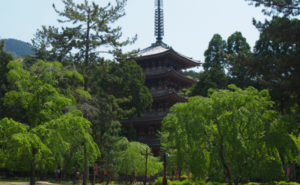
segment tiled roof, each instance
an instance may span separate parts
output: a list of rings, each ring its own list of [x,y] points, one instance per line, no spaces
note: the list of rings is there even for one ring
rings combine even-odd
[[[167,48],[160,45],[156,46],[151,46],[142,50],[138,53],[138,56],[142,57],[147,56],[159,54],[163,53],[171,49],[169,48]]]
[[[173,49],[164,43],[154,43],[149,47],[142,50],[138,53],[138,57],[141,59],[150,57],[154,57],[158,55],[161,55],[169,53],[170,54],[177,57],[182,59],[183,60],[187,61],[193,66],[198,66],[200,65],[200,61],[194,59],[181,54],[177,52]]]

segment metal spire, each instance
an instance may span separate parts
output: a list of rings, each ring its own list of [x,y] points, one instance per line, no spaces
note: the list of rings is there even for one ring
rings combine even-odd
[[[155,42],[160,43],[162,43],[162,36],[164,36],[164,27],[163,10],[163,0],[155,0],[155,33],[156,39],[157,41]]]

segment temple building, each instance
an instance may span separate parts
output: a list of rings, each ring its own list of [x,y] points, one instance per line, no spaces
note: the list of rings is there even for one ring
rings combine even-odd
[[[149,47],[140,51],[136,60],[138,64],[142,67],[146,80],[145,84],[149,89],[153,98],[152,108],[141,116],[124,122],[123,126],[129,131],[126,133],[130,133],[129,129],[134,129],[135,134],[127,137],[131,140],[135,140],[147,144],[151,147],[154,154],[158,154],[160,149],[160,144],[158,134],[158,132],[161,128],[161,123],[163,119],[169,111],[169,108],[176,103],[181,102],[186,102],[185,98],[177,93],[182,89],[191,87],[195,80],[186,77],[180,73],[180,71],[201,65],[200,63],[177,52],[170,47],[163,43],[162,38],[164,34],[163,29],[163,21],[162,0],[156,0],[155,21],[155,30],[156,42]]]

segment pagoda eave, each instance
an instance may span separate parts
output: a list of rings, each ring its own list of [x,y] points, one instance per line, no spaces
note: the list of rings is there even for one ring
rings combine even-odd
[[[168,71],[157,74],[152,74],[146,75],[146,79],[149,80],[157,79],[162,78],[168,78],[176,80],[178,82],[182,82],[182,84],[185,84],[186,89],[187,87],[191,87],[193,83],[197,82],[196,81],[192,79],[188,78],[181,74],[176,71],[177,70],[172,69],[170,70],[168,70]]]
[[[169,57],[173,59],[179,63],[183,66],[183,69],[200,66],[200,61],[195,60],[191,58],[185,56],[177,52],[171,48],[167,48],[160,46],[154,46],[156,47],[151,47],[147,48],[144,50],[142,50],[136,59],[137,62],[142,62],[152,59],[164,57]]]
[[[164,114],[164,116],[152,117],[139,117],[131,119],[123,120],[122,123],[124,124],[128,124],[132,123],[137,124],[144,124],[149,122],[156,123],[156,122],[159,123],[162,121],[165,116]]]
[[[179,102],[186,102],[187,100],[187,99],[183,97],[176,93],[170,93],[170,94],[154,95],[153,96],[154,101],[163,101],[165,100]]]

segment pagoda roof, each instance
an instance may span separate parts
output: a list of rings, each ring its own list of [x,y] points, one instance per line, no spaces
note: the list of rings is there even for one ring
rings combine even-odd
[[[169,69],[165,71],[160,73],[146,74],[146,79],[149,80],[153,79],[169,77],[181,80],[182,81],[186,84],[188,84],[188,86],[191,86],[194,82],[195,84],[195,80],[189,78],[181,74],[172,68]]]
[[[165,93],[157,94],[153,94],[153,97],[154,101],[170,100],[174,100],[176,102],[185,102],[187,101],[186,98],[185,98],[181,96],[175,92],[170,92],[172,93],[167,92]]]
[[[170,47],[163,43],[154,43],[149,47],[142,50],[138,53],[138,58],[135,60],[139,61],[147,59],[158,58],[158,57],[169,56],[180,62],[186,63],[185,64],[186,68],[195,67],[200,65],[200,61],[196,60],[181,54],[177,52],[171,47]]]
[[[132,123],[141,122],[153,122],[158,121],[158,122],[162,121],[165,116],[161,116],[157,117],[139,117],[128,120],[122,120],[122,123],[130,123],[134,122]]]

